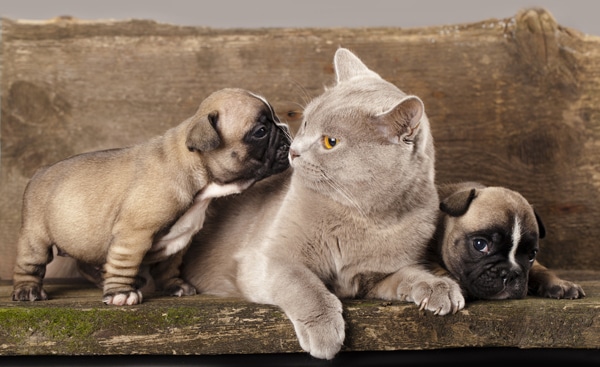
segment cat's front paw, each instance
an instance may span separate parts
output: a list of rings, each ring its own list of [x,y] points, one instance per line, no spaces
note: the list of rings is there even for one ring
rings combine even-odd
[[[580,298],[585,297],[585,293],[581,287],[577,284],[566,280],[558,279],[557,281],[546,284],[542,284],[533,292],[537,295],[548,298],[561,299],[576,299]]]
[[[413,285],[411,292],[411,298],[420,308],[430,311],[437,315],[445,315],[451,313],[455,313],[459,310],[463,309],[466,304],[459,285],[453,280],[446,278],[438,278],[434,280],[433,279],[420,281]]]
[[[342,306],[340,301],[336,298],[336,303],[306,317],[292,320],[301,348],[316,358],[330,360],[339,352],[343,344],[345,337],[345,323],[342,314]]]

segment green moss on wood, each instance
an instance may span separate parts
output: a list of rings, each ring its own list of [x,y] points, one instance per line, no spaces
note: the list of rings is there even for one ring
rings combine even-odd
[[[106,306],[100,301],[101,290],[67,285],[47,286],[52,300],[40,302],[11,302],[10,297],[11,286],[0,284],[0,355],[55,354],[68,355],[133,354],[224,354],[301,352],[292,324],[278,307],[250,303],[236,299],[220,298],[201,295],[180,298],[149,295],[141,305],[125,307]],[[420,310],[414,304],[406,302],[387,302],[376,300],[344,300],[344,314],[347,324],[346,337],[344,350],[413,350],[466,347],[569,348],[597,348],[600,344],[600,284],[597,272],[579,282],[587,292],[587,297],[577,300],[555,300],[532,297],[519,300],[469,302],[464,309],[453,315],[440,316]]]
[[[203,321],[192,308],[148,309],[105,308],[101,306],[99,308],[81,309],[59,308],[0,308],[0,339],[9,340],[15,345],[27,345],[33,341],[40,345],[55,345],[60,344],[60,349],[69,354],[77,354],[82,350],[87,350],[98,345],[98,340],[119,335],[137,336],[167,331],[173,328],[179,328],[195,324],[202,324]]]

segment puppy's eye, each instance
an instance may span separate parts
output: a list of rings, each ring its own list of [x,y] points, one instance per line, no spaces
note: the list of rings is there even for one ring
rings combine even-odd
[[[268,131],[266,127],[262,126],[261,127],[255,130],[253,134],[253,137],[258,139],[262,138],[266,136]]]
[[[475,249],[480,252],[486,254],[489,252],[488,242],[486,239],[482,238],[476,238],[472,240],[472,244]]]
[[[329,150],[333,148],[337,145],[338,141],[338,139],[325,135],[323,138],[323,144],[326,149]]]
[[[529,262],[531,263],[535,260],[538,250],[532,250],[529,254]]]

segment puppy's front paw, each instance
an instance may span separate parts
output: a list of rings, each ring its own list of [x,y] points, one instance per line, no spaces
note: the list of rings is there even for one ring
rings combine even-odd
[[[576,299],[580,298],[585,297],[585,293],[579,285],[569,281],[561,279],[559,279],[554,282],[551,282],[547,284],[541,284],[536,291],[537,295],[548,298],[561,299]]]
[[[434,314],[445,315],[449,313],[455,313],[459,310],[463,309],[465,305],[465,301],[460,288],[458,284],[452,280],[447,278],[438,278],[434,280],[430,279],[421,281],[413,285],[411,292],[411,297],[413,301],[423,309],[434,312]]]
[[[141,291],[137,290],[127,291],[119,292],[104,294],[103,297],[103,302],[108,305],[115,305],[119,306],[126,305],[134,305],[142,303],[142,295]]]
[[[22,285],[16,285],[12,293],[12,301],[28,301],[47,300],[48,298],[47,294],[43,289],[41,285],[37,284],[26,284]]]
[[[302,349],[310,353],[313,357],[317,358],[330,360],[339,352],[343,344],[345,337],[345,323],[342,314],[342,306],[340,301],[336,297],[337,304],[326,309],[321,310],[317,313],[304,318],[293,320],[294,327]]]

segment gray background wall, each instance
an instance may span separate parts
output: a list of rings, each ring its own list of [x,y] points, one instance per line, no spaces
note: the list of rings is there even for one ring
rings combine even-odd
[[[16,19],[34,19],[41,20],[63,15],[68,15],[84,19],[127,19],[131,18],[148,19],[174,24],[223,28],[240,27],[244,28],[267,27],[360,27],[393,26],[407,28],[473,22],[493,18],[511,17],[521,8],[535,6],[544,7],[552,13],[560,24],[594,35],[600,35],[600,21],[598,21],[600,1],[586,0],[498,0],[494,1],[474,0],[324,0],[256,0],[252,1],[234,0],[166,0],[113,0],[93,1],[71,0],[0,0],[0,16]]]

